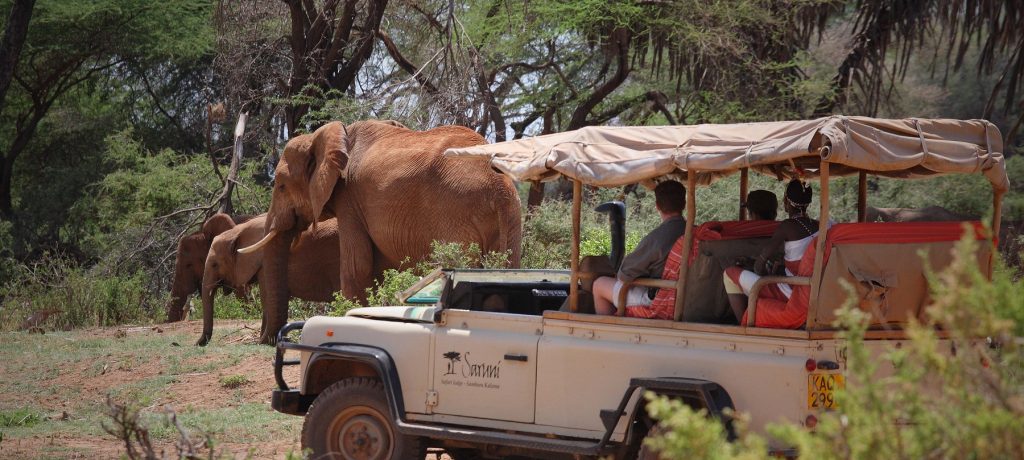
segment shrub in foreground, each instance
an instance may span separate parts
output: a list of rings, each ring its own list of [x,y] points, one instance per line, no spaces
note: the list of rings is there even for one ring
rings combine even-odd
[[[953,265],[942,273],[930,274],[934,303],[927,309],[927,321],[908,325],[909,340],[900,347],[888,345],[880,356],[873,356],[865,342],[866,316],[850,306],[844,310],[840,325],[846,329],[849,386],[838,395],[840,409],[822,415],[814,432],[792,424],[769,426],[768,434],[785,445],[796,446],[801,458],[830,459],[1019,458],[1020,439],[1024,439],[1024,356],[1021,349],[1021,319],[1024,312],[1024,284],[1014,283],[1010,271],[997,269],[990,282],[978,271],[975,255],[976,241],[966,239],[959,244]],[[649,408],[660,421],[665,435],[649,442],[666,458],[766,458],[766,438],[741,431],[738,442],[728,445],[719,423],[676,403],[655,397]],[[878,371],[883,365],[895,369],[890,376],[879,377]],[[940,327],[950,335],[950,341],[941,341],[936,330]]]

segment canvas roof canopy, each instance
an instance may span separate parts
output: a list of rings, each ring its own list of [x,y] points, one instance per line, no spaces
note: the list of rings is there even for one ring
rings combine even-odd
[[[864,172],[883,176],[913,178],[955,173],[982,173],[990,181],[995,192],[1000,194],[1010,188],[1004,166],[1002,137],[997,127],[985,120],[917,119],[879,119],[864,117],[832,116],[813,120],[678,126],[618,127],[601,126],[499,143],[446,150],[447,156],[486,158],[493,167],[519,181],[549,180],[562,176],[593,186],[618,186],[647,181],[663,176],[693,169],[698,172],[697,182],[705,184],[745,168],[780,177],[815,177],[821,160],[830,162],[830,175],[846,175]]]

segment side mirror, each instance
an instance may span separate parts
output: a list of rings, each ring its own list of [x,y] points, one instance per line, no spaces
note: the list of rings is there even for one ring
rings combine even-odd
[[[613,268],[617,271],[623,259],[625,250],[625,206],[623,202],[619,201],[609,201],[596,206],[595,211],[609,214],[609,219],[611,242],[611,250],[609,255],[609,259]]]

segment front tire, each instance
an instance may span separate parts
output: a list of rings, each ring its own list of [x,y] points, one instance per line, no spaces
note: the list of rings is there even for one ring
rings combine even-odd
[[[337,382],[326,389],[316,398],[306,416],[302,433],[302,448],[312,450],[311,458],[339,460],[389,460],[422,459],[425,455],[420,438],[400,435],[394,426],[388,407],[383,385],[379,380],[365,377],[354,377]]]

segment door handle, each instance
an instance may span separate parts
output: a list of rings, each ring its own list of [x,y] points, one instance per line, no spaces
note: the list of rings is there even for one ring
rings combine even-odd
[[[505,360],[517,361],[526,362],[528,361],[528,356],[523,354],[505,354],[504,357]]]

